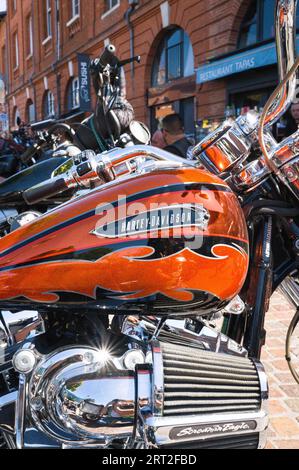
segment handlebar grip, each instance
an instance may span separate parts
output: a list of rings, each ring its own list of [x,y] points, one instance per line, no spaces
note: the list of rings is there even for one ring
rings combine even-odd
[[[115,55],[116,49],[114,45],[110,44],[106,46],[100,58],[100,61],[103,67],[105,67],[109,64],[113,66],[117,64],[118,61]]]
[[[30,205],[37,203],[41,201],[49,198],[68,189],[68,187],[64,179],[60,177],[54,180],[54,178],[28,189],[23,192],[23,197],[26,203]]]

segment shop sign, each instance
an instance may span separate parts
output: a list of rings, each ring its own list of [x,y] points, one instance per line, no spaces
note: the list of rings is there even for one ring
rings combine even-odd
[[[213,62],[209,64],[201,66],[197,69],[197,82],[198,84],[222,78],[230,75],[265,66],[271,65],[277,63],[276,47],[274,43],[272,43],[258,47],[242,53],[233,55],[221,60]],[[297,50],[299,43],[299,38],[297,38]]]
[[[90,71],[90,59],[88,55],[84,54],[77,54],[78,60],[79,79],[80,111],[91,111],[91,94]]]

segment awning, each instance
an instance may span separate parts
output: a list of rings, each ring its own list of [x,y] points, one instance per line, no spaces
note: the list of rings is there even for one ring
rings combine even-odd
[[[275,64],[277,63],[276,45],[273,41],[272,43],[261,46],[241,53],[233,54],[223,59],[217,60],[208,64],[201,66],[197,69],[197,84],[199,84],[218,79],[234,74],[257,68]],[[297,51],[299,47],[299,37],[297,37]]]

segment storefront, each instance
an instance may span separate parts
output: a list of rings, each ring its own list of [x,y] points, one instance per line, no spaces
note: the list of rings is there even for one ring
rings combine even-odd
[[[252,108],[258,111],[262,110],[270,95],[276,87],[279,80],[278,76],[276,46],[274,39],[275,31],[274,24],[275,0],[253,0],[250,4],[240,27],[236,50],[235,52],[215,58],[208,63],[201,65],[197,70],[197,85],[217,80],[221,80],[225,87],[226,93],[226,101],[223,111],[223,116],[217,116],[220,120],[227,116],[236,117]],[[297,36],[297,50],[299,50],[299,36]],[[297,29],[299,24],[299,19],[297,15]]]
[[[202,66],[197,69],[197,83],[200,84],[212,80],[225,79],[226,83],[227,97],[227,105],[235,107],[236,115],[240,114],[244,108],[260,110],[265,104],[270,94],[277,84],[278,80],[276,50],[275,45],[272,41],[270,44],[254,48],[241,53],[237,53]]]

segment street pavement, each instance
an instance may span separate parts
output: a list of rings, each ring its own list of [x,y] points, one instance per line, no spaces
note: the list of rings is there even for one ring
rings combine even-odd
[[[299,449],[299,387],[289,370],[285,357],[285,340],[288,327],[294,315],[295,311],[288,303],[280,292],[275,292],[272,297],[269,310],[266,315],[265,327],[267,331],[266,344],[263,349],[261,360],[268,374],[270,393],[269,405],[270,425],[268,432],[268,439],[266,448],[271,449]]]

